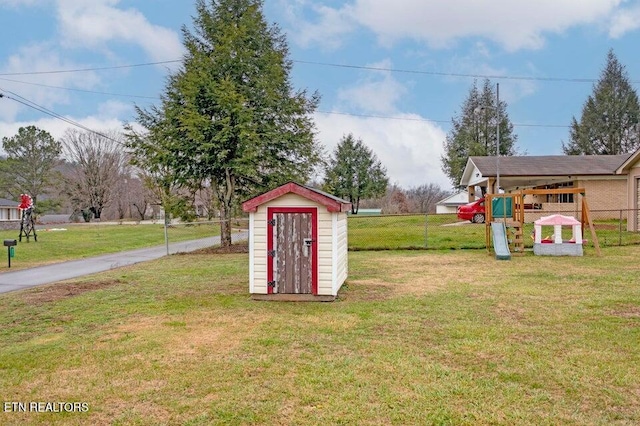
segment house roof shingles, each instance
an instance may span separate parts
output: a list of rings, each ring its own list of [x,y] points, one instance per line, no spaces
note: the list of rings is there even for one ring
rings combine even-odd
[[[20,205],[20,203],[10,200],[4,198],[0,198],[0,206],[3,207],[19,207]]]
[[[505,156],[499,158],[500,176],[540,176],[577,175],[615,175],[617,169],[629,158],[631,154],[621,155],[599,155],[577,156],[558,155],[548,156]],[[474,156],[470,158],[483,176],[496,176],[496,157]]]

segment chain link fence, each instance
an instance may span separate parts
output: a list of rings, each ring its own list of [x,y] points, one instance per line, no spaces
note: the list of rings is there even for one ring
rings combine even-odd
[[[178,220],[169,220],[165,223],[164,218],[151,222],[161,225],[166,238],[165,243],[179,242],[193,239],[210,238],[212,245],[220,245],[220,240],[221,226],[222,220],[200,221],[183,222]],[[248,218],[235,218],[230,220],[232,239],[234,243],[248,240],[249,222]]]
[[[348,242],[350,250],[432,250],[485,249],[486,224],[475,224],[468,221],[460,221],[455,214],[422,214],[420,215],[408,215],[350,216],[348,220]],[[638,210],[592,210],[590,214],[601,247],[631,245],[640,244],[640,232],[627,231],[628,220],[640,220]],[[582,211],[578,210],[568,211],[545,211],[527,211],[523,232],[525,239],[525,248],[533,248],[533,222],[543,216],[561,214],[581,220]],[[587,248],[594,245],[588,226],[583,230]]]

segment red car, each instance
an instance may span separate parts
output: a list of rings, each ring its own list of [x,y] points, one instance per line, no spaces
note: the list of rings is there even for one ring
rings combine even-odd
[[[457,217],[462,220],[468,220],[474,223],[485,223],[485,199],[483,198],[476,201],[458,207],[457,212]]]

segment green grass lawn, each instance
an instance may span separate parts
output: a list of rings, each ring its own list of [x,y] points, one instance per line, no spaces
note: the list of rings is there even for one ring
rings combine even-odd
[[[355,250],[429,249],[433,250],[454,249],[485,249],[485,226],[481,224],[460,223],[454,215],[429,215],[426,224],[424,215],[407,215],[403,216],[382,216],[350,217],[348,224],[349,249]],[[75,259],[165,244],[162,224],[82,225],[64,225],[64,231],[46,230],[62,227],[58,224],[38,231],[38,242],[23,240],[15,249],[15,256],[12,260],[12,270]],[[620,232],[617,225],[610,221],[595,224],[602,247],[610,246],[640,244],[640,233]],[[219,235],[219,224],[206,223],[193,225],[177,225],[169,228],[169,242],[175,242]],[[525,246],[531,249],[533,241],[529,236],[533,228],[533,224],[525,224]],[[0,239],[16,239],[19,231],[0,231]],[[0,258],[5,257],[0,263],[0,272],[7,271],[6,252],[2,247]],[[247,220],[241,220],[234,224],[234,229],[246,228]],[[588,247],[593,244],[590,234],[587,230],[584,236],[589,240]]]
[[[527,256],[500,263],[482,251],[395,251],[350,253],[350,277],[335,303],[281,303],[248,300],[248,255],[178,255],[76,281],[0,295],[0,387],[3,401],[76,401],[89,403],[89,413],[28,413],[0,412],[0,424],[186,424],[190,425],[309,424],[417,424],[592,425],[640,423],[640,283],[637,265],[640,247],[604,248],[604,257],[562,258]]]
[[[161,245],[165,244],[164,235],[164,227],[160,224],[89,225],[68,225],[56,225],[37,231],[39,241],[35,242],[32,237],[28,243],[25,238],[15,248],[15,256],[12,260],[12,270],[36,266],[49,263],[94,256],[110,253]],[[219,224],[202,224],[200,225],[177,225],[169,227],[168,231],[169,241],[174,242],[202,238],[219,235]],[[0,239],[17,239],[20,231],[0,231]],[[0,254],[4,254],[4,261],[0,261],[0,271],[7,270],[6,248],[0,246]],[[48,230],[46,229],[66,229],[64,230]]]
[[[458,221],[455,215],[431,215],[425,220],[425,215],[398,215],[396,216],[365,216],[361,217],[351,216],[348,220],[348,227],[349,247],[353,250],[408,249],[420,248],[439,249],[458,249],[485,248],[484,225],[466,224],[459,226],[453,226]]]
[[[351,216],[348,220],[349,249],[356,250],[433,249],[437,250],[452,249],[476,249],[485,248],[485,225],[459,221],[455,215],[429,215],[426,219],[425,215],[398,215],[394,216]],[[626,223],[621,224],[613,220],[595,221],[595,228],[601,247],[605,247],[640,244],[640,232],[626,232]],[[533,223],[526,223],[523,231],[526,248],[533,248],[533,241],[531,237],[533,230]],[[593,240],[588,227],[584,232],[584,238],[588,239],[586,246],[593,247]],[[570,240],[571,228],[566,228],[565,232]]]

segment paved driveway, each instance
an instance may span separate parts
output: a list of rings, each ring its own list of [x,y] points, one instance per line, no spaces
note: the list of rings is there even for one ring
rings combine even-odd
[[[106,271],[117,268],[160,258],[167,255],[166,245],[116,253],[94,257],[4,273],[0,274],[0,293],[19,290],[44,284],[48,284]],[[189,252],[215,245],[220,243],[220,236],[169,244],[169,254],[184,252]],[[248,239],[248,233],[243,232],[231,235],[234,242]]]

